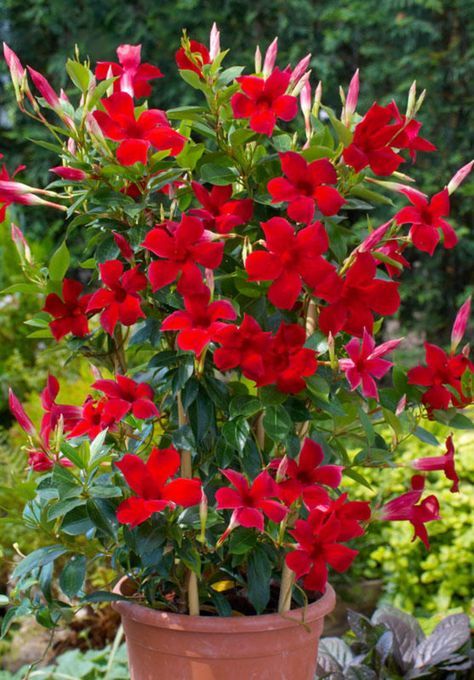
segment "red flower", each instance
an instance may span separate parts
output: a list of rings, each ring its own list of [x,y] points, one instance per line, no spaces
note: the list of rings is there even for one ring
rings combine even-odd
[[[417,366],[408,371],[408,383],[429,388],[423,393],[422,400],[429,410],[436,409],[442,410],[446,409],[452,404],[457,407],[467,406],[471,402],[471,398],[463,393],[461,381],[463,375],[466,370],[474,371],[474,365],[465,354],[449,355],[439,347],[429,343],[425,343],[425,350],[426,366]],[[454,395],[449,387],[454,388],[459,396]]]
[[[295,305],[304,283],[314,287],[317,275],[320,282],[327,277],[331,280],[337,279],[334,267],[320,256],[328,249],[328,238],[323,226],[319,221],[295,233],[294,229],[288,221],[280,217],[275,217],[261,225],[266,237],[265,246],[268,252],[262,251],[254,251],[246,258],[245,267],[250,281],[273,281],[268,292],[268,298],[275,306],[284,309],[291,309]]]
[[[117,150],[117,160],[123,165],[127,166],[139,162],[146,164],[148,151],[152,147],[158,150],[169,150],[170,155],[175,156],[181,152],[186,142],[186,138],[171,127],[164,112],[157,109],[151,109],[143,111],[136,120],[133,100],[131,96],[124,92],[117,92],[108,98],[100,100],[106,111],[95,111],[93,115],[106,137],[120,143]]]
[[[295,572],[297,578],[304,577],[303,584],[306,589],[314,591],[325,592],[328,576],[327,564],[339,572],[344,572],[350,567],[358,552],[339,543],[341,526],[336,514],[329,509],[315,509],[310,512],[307,520],[297,520],[294,528],[290,533],[297,542],[297,549],[287,554],[286,561],[289,568]]]
[[[417,470],[422,471],[435,471],[442,470],[445,474],[446,478],[453,482],[451,489],[451,492],[459,492],[459,478],[456,471],[454,462],[455,450],[453,443],[452,436],[448,436],[446,440],[446,451],[444,455],[420,458],[412,462],[412,467]]]
[[[240,367],[244,376],[257,382],[265,373],[265,357],[270,345],[271,332],[263,332],[256,319],[245,313],[240,327],[233,325],[226,325],[215,334],[214,340],[222,346],[214,351],[214,361],[217,368],[221,371],[227,371]]]
[[[228,479],[235,488],[224,487],[217,490],[216,495],[217,509],[233,509],[229,526],[219,540],[221,543],[235,527],[240,526],[257,529],[262,532],[264,531],[264,515],[274,522],[280,523],[289,511],[278,500],[278,487],[267,471],[261,472],[250,485],[244,475],[233,470],[227,469],[220,472]]]
[[[232,185],[219,186],[215,186],[209,191],[201,184],[193,181],[191,184],[194,193],[199,202],[203,207],[203,209],[193,209],[188,212],[199,218],[203,221],[205,228],[223,234],[227,234],[237,227],[246,224],[252,218],[253,212],[253,203],[250,198],[237,200],[231,200],[232,194]]]
[[[433,254],[440,240],[439,229],[444,234],[444,247],[451,250],[458,242],[457,236],[451,225],[442,218],[449,215],[450,206],[448,189],[445,189],[433,196],[430,202],[418,192],[411,191],[407,189],[402,192],[408,197],[413,207],[408,206],[399,211],[394,217],[398,224],[411,224],[409,235],[413,245],[421,251]]]
[[[366,531],[361,525],[362,522],[367,522],[371,516],[370,503],[366,501],[348,501],[348,493],[343,493],[336,500],[331,501],[330,508],[340,523],[339,536],[339,541],[347,541],[363,535]]]
[[[146,318],[141,308],[141,300],[137,292],[147,287],[147,278],[135,267],[124,272],[124,265],[118,260],[111,260],[99,265],[101,278],[106,287],[100,289],[91,295],[87,308],[88,313],[103,310],[100,317],[100,324],[109,335],[113,335],[117,322],[127,326],[133,325],[140,318]]]
[[[180,223],[168,222],[153,229],[148,233],[142,245],[156,255],[162,259],[154,261],[149,265],[148,276],[154,292],[175,281],[177,277],[181,274],[181,284],[180,288],[182,293],[186,291],[189,283],[189,279],[197,275],[201,276],[198,264],[213,270],[221,264],[225,244],[221,242],[212,241],[210,232],[205,232],[202,220],[183,214]]]
[[[395,314],[400,304],[400,297],[398,291],[398,283],[391,281],[376,279],[377,268],[375,259],[368,253],[359,253],[343,279],[340,279],[340,286],[333,286],[332,290],[322,290],[319,286],[315,287],[314,293],[331,303],[320,312],[319,324],[322,331],[327,334],[331,332],[333,336],[342,330],[352,335],[361,337],[365,327],[370,334],[373,328],[373,313],[384,315]]]
[[[241,76],[236,79],[242,90],[231,97],[231,105],[235,119],[244,118],[250,118],[250,128],[256,132],[271,136],[278,118],[288,122],[296,117],[298,110],[298,101],[296,97],[286,94],[291,78],[291,73],[275,68],[268,78],[262,78],[258,76]]]
[[[126,454],[116,465],[123,474],[128,485],[136,495],[124,500],[117,509],[117,518],[120,523],[135,527],[149,519],[155,512],[159,512],[168,507],[173,508],[177,505],[188,507],[199,504],[202,497],[201,483],[199,479],[189,479],[177,478],[170,481],[180,467],[180,455],[175,448],[171,447],[166,449],[153,448],[146,463],[136,455]]]
[[[70,279],[64,279],[62,285],[62,298],[55,293],[50,293],[46,298],[43,310],[55,318],[48,324],[54,337],[58,341],[69,333],[71,333],[75,336],[82,337],[86,336],[89,332],[87,309],[91,296],[90,294],[80,296],[83,289],[82,284],[78,281]]]
[[[99,400],[95,400],[89,397],[82,406],[81,415],[77,423],[69,433],[68,438],[72,438],[86,435],[91,439],[93,439],[104,430],[108,428],[114,430],[117,423],[128,413],[130,406],[128,402],[120,399],[108,400],[106,397]]]
[[[337,488],[341,482],[343,466],[334,465],[321,465],[324,455],[321,446],[309,438],[305,438],[297,461],[286,456],[272,461],[271,467],[278,466],[279,472],[284,474],[285,480],[278,483],[279,491],[279,497],[284,501],[286,505],[290,505],[300,498],[309,509],[319,506],[329,504],[329,496],[321,485],[326,485],[332,488]]]
[[[402,156],[396,153],[391,147],[401,148],[394,143],[394,138],[397,133],[397,128],[390,124],[394,117],[394,108],[390,105],[383,107],[374,103],[361,121],[355,128],[352,142],[343,152],[343,157],[347,165],[352,166],[358,173],[368,165],[376,175],[388,176],[395,172],[404,160]]]
[[[140,419],[145,419],[159,416],[158,410],[153,402],[153,389],[147,383],[139,383],[127,376],[117,375],[115,380],[99,379],[91,387],[102,392],[107,396],[109,405],[118,399],[119,401],[128,403],[128,412],[131,411],[134,417]]]
[[[338,213],[345,200],[333,186],[329,186],[337,183],[337,175],[335,169],[328,159],[319,159],[309,163],[299,154],[295,152],[289,151],[279,154],[283,173],[286,177],[277,177],[270,180],[267,187],[273,203],[288,202],[288,215],[297,222],[310,223],[314,217],[315,205],[323,215],[330,216]]]
[[[55,430],[58,425],[62,417],[64,432],[68,433],[75,427],[81,418],[82,411],[81,407],[77,406],[56,403],[56,399],[59,393],[60,386],[58,381],[53,375],[48,375],[47,383],[45,388],[41,393],[41,402],[44,413],[41,423],[40,434],[41,438],[46,445],[49,445],[51,432]]]
[[[187,351],[192,351],[199,357],[207,345],[214,340],[217,334],[225,325],[220,319],[231,320],[236,319],[236,313],[230,302],[223,300],[214,301],[210,303],[210,290],[204,285],[202,291],[195,295],[184,296],[184,302],[185,310],[174,312],[163,320],[161,331],[178,331],[177,342],[180,349]]]
[[[379,398],[376,382],[374,378],[380,379],[387,373],[393,364],[392,362],[380,358],[395,349],[401,341],[401,339],[393,340],[383,343],[377,347],[374,339],[364,327],[362,342],[360,342],[354,337],[344,346],[350,358],[339,360],[339,366],[345,372],[352,391],[362,385],[361,391],[364,396],[378,400]]]
[[[426,139],[419,136],[422,124],[414,119],[408,121],[407,117],[399,112],[395,102],[391,102],[390,106],[396,121],[394,128],[399,130],[394,136],[391,141],[390,146],[401,149],[408,149],[413,162],[416,158],[416,152],[419,151],[431,152],[436,150],[436,147]]]
[[[203,78],[202,66],[212,63],[209,52],[206,46],[194,40],[190,40],[188,49],[181,47],[175,54],[175,60],[177,65],[180,70],[189,70],[194,72],[199,75],[200,78]]]
[[[163,77],[163,74],[159,68],[149,63],[140,63],[141,59],[141,45],[129,45],[125,44],[119,46],[116,51],[118,58],[119,64],[112,62],[98,62],[96,66],[95,75],[98,80],[102,80],[111,77],[116,77],[113,86],[114,92],[124,92],[133,97],[141,98],[149,96],[151,92],[150,80]]]
[[[413,542],[418,536],[422,541],[428,550],[430,546],[427,531],[424,525],[428,522],[440,519],[439,510],[439,504],[436,496],[430,495],[420,502],[424,488],[424,478],[420,475],[416,475],[412,477],[411,484],[412,490],[394,499],[386,504],[381,510],[381,519],[389,521],[408,521],[413,525],[414,531]]]
[[[312,375],[316,372],[318,364],[315,351],[304,347],[306,336],[304,329],[296,324],[282,324],[279,328],[276,334],[272,339],[269,350],[265,358],[265,366],[266,370],[263,376],[256,381],[257,386],[273,384],[282,392],[295,394],[306,388],[304,378]]]

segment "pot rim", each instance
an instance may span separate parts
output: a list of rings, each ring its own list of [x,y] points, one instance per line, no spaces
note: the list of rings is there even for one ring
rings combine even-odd
[[[294,609],[284,614],[276,613],[270,614],[226,617],[192,616],[185,614],[179,614],[158,610],[139,604],[122,600],[118,600],[112,603],[112,607],[122,616],[152,627],[217,634],[236,633],[249,633],[263,630],[291,628],[303,624],[308,624],[322,618],[334,609],[336,598],[335,591],[328,582],[325,592],[316,602],[312,603],[305,608]],[[129,580],[126,575],[117,582],[113,589],[114,593],[121,594],[123,585]]]

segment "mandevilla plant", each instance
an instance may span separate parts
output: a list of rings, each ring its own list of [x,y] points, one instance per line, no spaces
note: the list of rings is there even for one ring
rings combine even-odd
[[[61,384],[51,375],[41,395],[44,416],[37,427],[11,392],[10,408],[28,437],[28,464],[37,477],[36,498],[25,507],[25,522],[50,537],[50,545],[26,556],[14,570],[14,602],[3,629],[19,614],[34,613],[43,625],[53,626],[82,602],[120,597],[91,590],[86,577],[100,559],[133,582],[138,600],[168,612],[221,615],[281,612],[312,601],[325,591],[329,570],[347,571],[358,552],[346,544],[365,533],[371,521],[408,521],[428,549],[427,523],[441,519],[437,497],[424,489],[426,471],[443,471],[458,491],[453,436],[446,440],[445,452],[413,461],[414,476],[407,470],[407,492],[397,498],[351,501],[344,489],[344,477],[366,485],[362,468],[396,466],[399,445],[412,435],[436,447],[439,442],[419,423],[436,418],[452,428],[470,425],[459,411],[472,402],[472,370],[468,347],[458,350],[468,322],[470,301],[456,314],[450,350],[426,343],[426,362],[405,372],[392,357],[402,338],[379,341],[384,318],[395,314],[400,306],[399,279],[409,264],[404,255],[412,248],[427,254],[457,245],[456,232],[447,221],[451,195],[469,173],[471,162],[430,199],[398,168],[435,147],[420,135],[421,124],[416,117],[424,96],[411,87],[404,115],[394,102],[357,114],[359,74],[353,76],[339,116],[321,103],[322,84],[312,94],[308,55],[294,67],[278,68],[276,39],[262,58],[257,48],[254,73],[242,75],[242,66],[224,68],[218,30],[214,25],[209,48],[185,37],[175,57],[181,77],[196,91],[197,104],[164,111],[147,106],[152,88],[164,87],[160,68],[141,62],[140,45],[120,45],[117,62],[82,63],[77,55],[65,65],[75,91],[57,93],[45,78],[4,48],[20,110],[49,129],[53,142],[39,142],[59,155],[54,180],[45,190],[24,184],[4,166],[0,183],[0,201],[55,209],[65,215],[64,239],[46,266],[35,261],[19,227],[11,227],[27,283],[20,284],[21,293],[45,296],[42,309],[29,323],[37,327],[34,336],[66,343],[72,355],[85,358],[91,366],[91,390],[81,407],[57,402]],[[392,205],[385,191],[404,196],[406,205],[381,226],[352,218],[380,204]]]

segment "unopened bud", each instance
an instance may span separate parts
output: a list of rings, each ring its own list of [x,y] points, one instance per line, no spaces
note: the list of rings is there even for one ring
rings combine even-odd
[[[409,120],[415,115],[416,97],[416,79],[412,84],[409,90],[407,103],[406,116]]]
[[[267,49],[263,66],[263,74],[266,79],[272,72],[274,68],[277,56],[278,50],[278,38],[276,37],[272,42]]]
[[[469,320],[471,307],[471,297],[469,297],[461,307],[458,312],[453,325],[451,336],[451,353],[454,353],[465,334]]]
[[[257,74],[261,73],[262,65],[262,55],[259,46],[256,47],[255,56],[255,73]]]
[[[455,191],[466,178],[470,173],[474,164],[474,160],[458,170],[447,185],[448,193],[451,194]]]
[[[210,48],[209,52],[211,61],[212,61],[217,57],[220,52],[220,33],[217,26],[215,22],[214,22],[211,29],[210,36]]]
[[[322,95],[322,83],[320,80],[316,88],[315,93],[314,101],[312,111],[312,115],[317,119],[319,115],[319,111],[321,103]]]

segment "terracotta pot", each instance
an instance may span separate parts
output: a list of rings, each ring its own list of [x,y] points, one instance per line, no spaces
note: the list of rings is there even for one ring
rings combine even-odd
[[[316,602],[303,609],[294,610],[285,615],[275,614],[257,616],[227,617],[194,617],[163,612],[130,602],[118,601],[112,605],[121,614],[127,645],[131,680],[313,680],[315,674],[318,644],[323,628],[324,616],[333,610],[335,603],[335,591],[328,585],[325,594]],[[119,593],[126,582],[124,578],[114,590]]]

